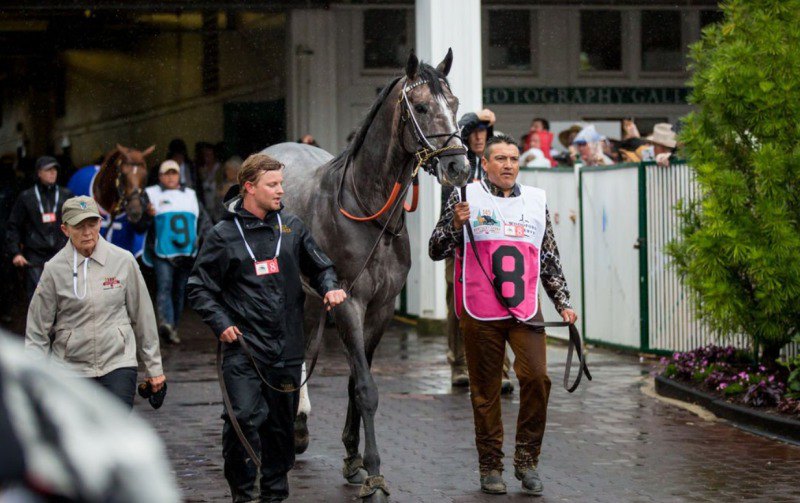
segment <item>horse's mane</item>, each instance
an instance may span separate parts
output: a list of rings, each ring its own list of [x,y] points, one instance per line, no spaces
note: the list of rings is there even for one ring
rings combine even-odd
[[[116,165],[118,160],[122,154],[121,150],[114,148],[105,158],[98,173],[94,180],[92,188],[94,198],[101,207],[107,211],[111,211],[118,201],[119,197],[118,191],[116,185],[116,181],[118,174]]]
[[[331,168],[335,170],[341,169],[346,163],[348,158],[355,156],[358,152],[363,144],[368,130],[374,119],[388,95],[402,77],[396,77],[386,86],[381,91],[358,128],[355,136],[345,149],[330,161]],[[418,78],[426,81],[432,95],[436,96],[444,94],[444,89],[442,85],[442,80],[449,88],[449,83],[443,74],[431,66],[425,63],[420,63],[417,72]]]

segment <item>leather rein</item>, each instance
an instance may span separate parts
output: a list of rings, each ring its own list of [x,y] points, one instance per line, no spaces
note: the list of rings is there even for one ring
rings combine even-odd
[[[408,97],[408,92],[419,86],[427,84],[428,80],[421,80],[410,85],[402,87],[397,103],[401,107],[400,118],[403,128],[401,138],[405,136],[406,126],[410,125],[419,148],[413,152],[405,151],[413,155],[416,161],[411,173],[412,201],[410,205],[404,202],[404,209],[408,212],[414,212],[418,207],[419,190],[418,173],[421,168],[441,181],[441,171],[439,165],[439,158],[452,155],[467,154],[467,149],[462,145],[449,145],[450,141],[456,138],[460,138],[460,129],[449,133],[426,135],[419,124]],[[348,157],[345,162],[337,196],[337,202],[340,212],[349,219],[360,222],[373,221],[385,214],[394,204],[401,192],[405,192],[401,183],[402,171],[398,174],[390,194],[384,205],[376,212],[367,216],[357,216],[344,209],[341,199],[348,167],[351,165],[352,157]],[[430,140],[445,137],[442,147],[435,147]],[[359,197],[353,182],[353,193],[360,206],[364,206]]]

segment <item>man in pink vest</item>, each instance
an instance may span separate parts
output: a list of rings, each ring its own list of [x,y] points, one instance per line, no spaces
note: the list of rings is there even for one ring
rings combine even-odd
[[[464,337],[479,459],[481,490],[491,494],[504,494],[507,488],[503,479],[503,429],[500,406],[500,389],[505,343],[509,343],[515,356],[514,368],[520,383],[520,401],[514,460],[516,478],[522,481],[522,490],[530,494],[541,494],[543,489],[537,467],[546,420],[546,412],[551,383],[546,370],[546,343],[544,330],[526,325],[519,321],[543,321],[537,299],[539,279],[564,320],[574,323],[578,317],[569,303],[569,293],[562,270],[543,190],[516,183],[519,167],[519,151],[516,141],[509,136],[499,135],[488,139],[482,160],[486,175],[481,182],[466,186],[466,201],[462,201],[460,191],[453,192],[429,242],[429,255],[434,261],[455,255],[455,305]],[[466,229],[468,221],[475,241],[473,247]]]

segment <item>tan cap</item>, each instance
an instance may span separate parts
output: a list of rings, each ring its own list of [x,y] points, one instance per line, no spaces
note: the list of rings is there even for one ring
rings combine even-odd
[[[77,196],[66,200],[63,205],[62,210],[62,223],[73,226],[88,218],[100,218],[97,204],[91,197],[85,196]]]
[[[175,171],[180,173],[180,167],[176,161],[172,160],[166,160],[161,163],[159,170],[159,174],[164,174],[170,171]]]

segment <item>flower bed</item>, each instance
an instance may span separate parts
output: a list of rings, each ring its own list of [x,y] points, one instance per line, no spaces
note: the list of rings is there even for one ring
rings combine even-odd
[[[664,358],[660,361],[664,367],[661,376],[681,382],[724,399],[729,402],[788,415],[796,419],[800,418],[800,356],[785,362],[778,361],[778,366],[772,369],[753,363],[751,356],[731,346],[725,347],[710,345],[691,351],[675,353],[671,358]]]

